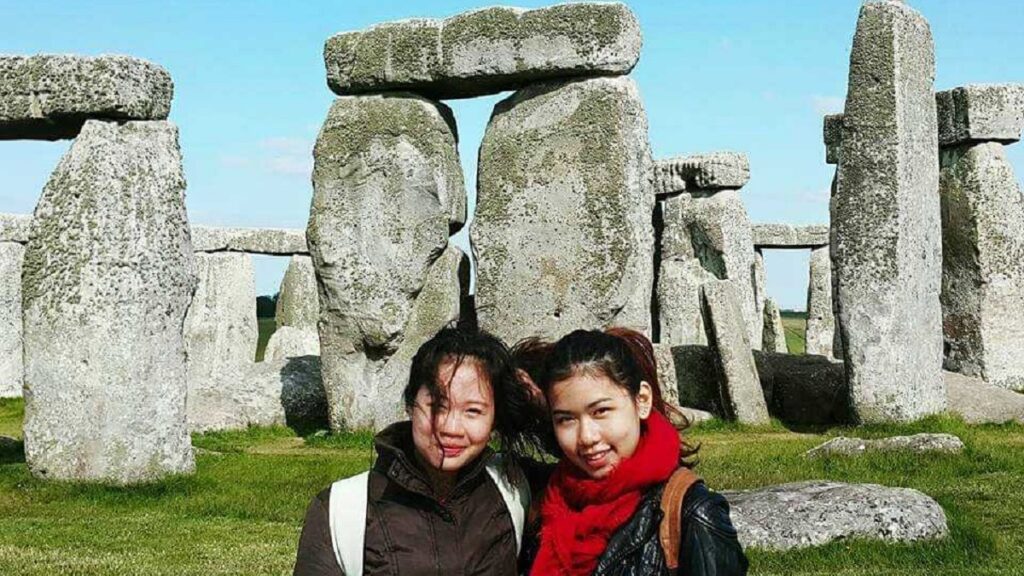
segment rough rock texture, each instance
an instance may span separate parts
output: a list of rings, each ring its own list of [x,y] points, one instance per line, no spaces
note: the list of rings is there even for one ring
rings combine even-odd
[[[812,249],[809,264],[809,279],[807,297],[807,319],[805,337],[805,352],[809,354],[832,356],[836,328],[834,315],[833,311],[831,261],[828,247]]]
[[[754,356],[760,380],[769,408],[770,414],[788,424],[797,425],[825,425],[848,424],[852,422],[850,402],[843,363],[822,356],[794,355],[755,351]]]
[[[36,477],[125,483],[152,480],[168,474],[192,472],[194,461],[185,419],[186,369],[182,325],[196,281],[184,201],[185,186],[176,128],[166,121],[117,123],[88,121],[51,176],[37,205],[24,257],[22,289],[25,344],[25,445],[27,465]]]
[[[754,254],[753,279],[753,295],[756,308],[755,312],[762,317],[762,334],[764,329],[764,317],[765,307],[767,299],[767,284],[766,271],[764,263],[763,252],[756,248]],[[756,349],[762,346],[755,346]]]
[[[482,142],[479,160],[478,201],[471,237],[477,264],[476,305],[480,326],[510,343],[527,336],[558,338],[574,329],[624,326],[648,332],[651,324],[651,290],[653,282],[653,195],[650,189],[650,155],[645,112],[635,83],[625,76],[536,85],[516,93],[496,106]]]
[[[408,375],[409,349],[415,349],[458,315],[460,293],[458,275],[462,254],[451,248],[443,257],[450,229],[465,221],[465,192],[451,114],[447,107],[411,94],[341,97],[333,104],[314,148],[314,192],[307,236],[318,280],[323,379],[331,410],[332,429],[381,428],[401,415],[400,390]]]
[[[829,225],[815,225],[797,226],[786,224],[752,224],[752,235],[753,243],[757,249],[773,248],[796,249],[811,249],[829,246]]]
[[[672,345],[705,344],[700,315],[699,287],[710,279],[729,280],[737,292],[748,339],[756,349],[761,347],[763,319],[755,292],[756,279],[755,260],[749,218],[737,191],[726,190],[714,193],[699,193],[668,198],[663,203],[663,224],[658,285],[658,306],[661,331],[660,342]]]
[[[854,456],[869,452],[886,452],[891,451],[917,454],[930,453],[961,453],[964,447],[963,443],[956,435],[932,433],[922,433],[909,436],[899,436],[876,439],[837,437],[807,451],[805,455],[810,458],[817,458],[831,456]]]
[[[302,356],[320,356],[320,343],[317,331],[289,326],[281,326],[276,329],[268,341],[264,353],[264,361],[283,360],[291,357]]]
[[[20,243],[2,242],[0,246],[0,398],[21,397],[23,381],[23,345],[21,279],[24,248]]]
[[[656,180],[659,184],[656,188],[657,193],[668,193],[691,189],[707,190],[737,189],[742,188],[750,179],[749,159],[745,154],[733,152],[717,152],[713,153],[674,157],[656,161]]]
[[[246,378],[252,382],[252,387],[264,391],[264,395],[274,400],[273,404],[268,404],[265,419],[276,424],[286,425],[300,432],[327,429],[329,426],[327,397],[321,376],[321,358],[315,355],[296,355],[277,359],[268,359],[263,362],[250,364]]]
[[[13,242],[23,244],[27,243],[32,219],[32,215],[22,214],[0,214],[0,242]]]
[[[833,271],[838,287],[838,309],[852,400],[861,421],[906,421],[942,411],[946,405],[941,376],[942,355],[940,291],[941,275],[941,232],[938,187],[938,146],[934,93],[934,49],[929,26],[920,14],[899,1],[866,1],[861,10],[850,59],[849,89],[846,101],[836,190],[831,205]]]
[[[843,114],[832,114],[824,116],[823,129],[824,142],[826,149],[826,163],[834,165],[839,163],[839,152],[841,148],[843,123]]]
[[[679,407],[678,384],[675,366],[671,347],[663,344],[653,344],[658,379],[660,387],[664,400],[675,406]]]
[[[314,265],[311,258],[306,256],[293,256],[286,271],[281,284],[277,302],[275,315],[277,327],[289,326],[316,332],[319,315],[319,303]]]
[[[765,300],[763,312],[764,324],[762,342],[763,340],[762,350],[780,353],[788,353],[788,347],[785,335],[785,330],[783,325],[780,311],[776,303],[771,298]]]
[[[939,144],[943,146],[988,141],[1010,143],[1020,140],[1024,119],[1024,84],[980,84],[959,87],[936,93],[939,135]]]
[[[580,76],[627,74],[638,61],[641,44],[641,33],[637,19],[624,4],[602,4],[580,3],[530,10],[505,7],[493,7],[472,11],[445,19],[413,19],[382,24],[360,31],[340,33],[328,39],[323,50],[329,87],[339,95],[409,89],[436,99],[468,97],[514,89],[543,80]]]
[[[979,378],[970,377],[944,370],[943,375],[947,390],[949,411],[959,415],[969,424],[1017,422],[1024,423],[1024,395],[987,383]]]
[[[242,228],[232,228],[201,226],[192,227],[193,247],[197,252],[215,252],[228,251],[275,255],[308,255],[305,231],[300,229]]]
[[[707,345],[683,345],[671,347],[675,371],[680,405],[694,408],[725,418],[726,413],[722,406],[722,396],[720,392],[719,379],[715,356]]]
[[[981,377],[992,384],[1011,389],[1024,390],[1024,224],[1024,197],[1002,145],[997,143],[942,148],[941,173],[940,186],[943,231],[942,274],[942,304],[947,370]]]
[[[948,533],[945,514],[940,505],[928,496],[916,490],[904,488],[893,488],[872,484],[849,484],[825,481],[807,481],[766,487],[757,490],[738,492],[723,492],[730,505],[732,518],[742,546],[780,550],[820,545],[840,539],[858,538],[903,542],[945,537]]]
[[[87,119],[126,120],[162,120],[168,117],[173,93],[173,84],[170,76],[162,67],[140,59],[123,56],[36,55],[32,56],[0,56],[0,140],[25,139],[54,140],[76,137]]]
[[[714,352],[718,371],[723,407],[729,417],[743,423],[754,424],[766,424],[769,420],[767,406],[760,382],[737,296],[732,283],[713,279],[701,287],[705,319],[708,330],[708,339]]]
[[[254,389],[244,376],[248,366],[254,362],[258,333],[255,305],[255,279],[251,255],[225,253],[213,254],[197,253],[196,257],[198,284],[184,324],[184,332],[188,362],[188,388],[187,408],[190,430],[194,432],[223,429],[238,429],[267,422],[263,416],[267,403],[274,399],[264,397],[262,390]]]

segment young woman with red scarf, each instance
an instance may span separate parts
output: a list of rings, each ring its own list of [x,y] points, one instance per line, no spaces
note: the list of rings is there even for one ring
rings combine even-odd
[[[696,452],[680,440],[678,429],[670,422],[657,380],[653,348],[646,336],[627,329],[613,329],[606,332],[578,330],[547,346],[533,342],[517,348],[527,360],[522,367],[544,394],[548,404],[560,458],[539,504],[539,530],[535,521],[533,535],[524,544],[521,572],[533,576],[614,576],[639,575],[729,576],[746,574],[748,564],[733,528],[725,499],[709,490],[701,481],[690,486],[682,499],[679,530],[672,541],[679,549],[666,552],[661,538],[663,493],[670,478]]]

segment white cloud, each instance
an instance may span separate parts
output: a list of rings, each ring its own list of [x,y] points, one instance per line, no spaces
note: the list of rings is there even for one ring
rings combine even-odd
[[[312,173],[313,165],[312,152],[313,142],[308,139],[293,137],[270,137],[258,141],[253,152],[249,154],[223,154],[220,158],[221,165],[227,168],[238,169],[244,168],[249,169],[256,167],[260,170],[268,173],[289,176],[302,176],[307,177]]]
[[[841,113],[845,106],[845,98],[834,96],[827,96],[815,95],[811,97],[811,104],[816,115],[823,116],[829,114]]]

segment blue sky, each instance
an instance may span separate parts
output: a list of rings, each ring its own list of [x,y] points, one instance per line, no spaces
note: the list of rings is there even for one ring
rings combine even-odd
[[[487,1],[388,1],[336,0],[332,2],[206,1],[182,2],[0,0],[0,53],[120,53],[146,58],[167,67],[175,81],[175,97],[170,118],[179,125],[188,187],[188,210],[192,223],[241,226],[305,227],[311,195],[311,147],[333,97],[326,86],[322,55],[323,41],[334,33],[405,17],[441,17],[492,4]],[[740,150],[750,156],[752,179],[741,192],[754,222],[826,223],[828,218],[827,191],[833,169],[824,163],[820,116],[841,109],[845,97],[849,52],[860,2],[856,0],[719,0],[678,2],[648,1],[627,2],[639,18],[645,39],[640,61],[633,73],[646,103],[654,157],[720,150]],[[918,0],[909,2],[929,19],[936,42],[937,89],[945,89],[967,83],[1024,81],[1024,3],[1017,0]],[[30,213],[47,178],[69,143],[0,142],[0,211]],[[474,196],[476,152],[492,106],[504,96],[449,101],[459,122],[461,156],[470,197]],[[803,309],[807,282],[806,253],[767,253],[768,291],[785,308]],[[284,269],[284,259],[257,257],[257,286],[259,293],[274,293]],[[1019,146],[1010,148],[1010,158],[1024,171],[1024,154]],[[538,8],[549,2],[523,1],[515,5]]]

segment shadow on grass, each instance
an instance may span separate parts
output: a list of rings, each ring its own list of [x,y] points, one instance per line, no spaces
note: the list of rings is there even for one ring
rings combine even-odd
[[[0,439],[0,465],[9,464],[25,463],[24,446],[23,442],[14,440]]]

